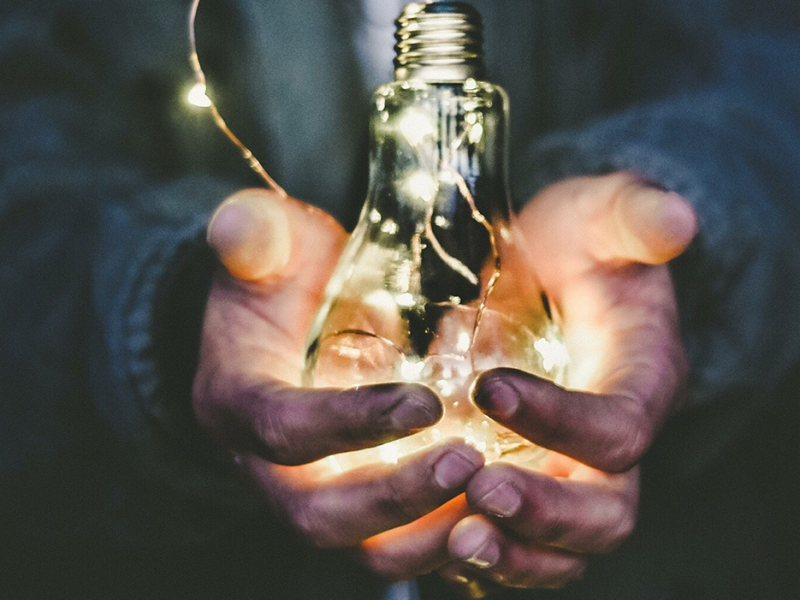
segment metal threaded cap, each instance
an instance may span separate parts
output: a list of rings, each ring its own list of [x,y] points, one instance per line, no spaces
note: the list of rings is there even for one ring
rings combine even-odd
[[[395,71],[395,79],[399,81],[414,79],[430,82],[456,82],[472,78],[481,79],[483,75],[483,23],[479,12],[467,3],[447,0],[436,2],[415,2],[407,5],[397,21]]]

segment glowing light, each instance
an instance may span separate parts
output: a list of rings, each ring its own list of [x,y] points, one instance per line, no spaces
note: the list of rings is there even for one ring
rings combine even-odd
[[[381,309],[387,312],[395,308],[396,304],[392,294],[385,290],[378,290],[367,294],[364,298],[364,304],[374,309]]]
[[[444,184],[448,185],[452,185],[457,183],[457,179],[454,173],[449,169],[445,169],[439,172],[439,181]]]
[[[425,361],[404,360],[400,367],[400,373],[404,381],[418,381],[421,379],[422,373],[425,367]]]
[[[534,345],[535,350],[541,355],[543,363],[543,368],[547,371],[551,371],[554,367],[563,368],[569,363],[569,355],[565,345],[557,339],[552,339],[540,338]]]
[[[208,108],[212,106],[212,102],[206,93],[206,88],[205,84],[198,82],[191,87],[187,95],[187,100],[190,105],[201,108]]]
[[[417,147],[428,138],[436,139],[437,134],[437,130],[435,122],[426,114],[419,110],[413,109],[409,109],[400,117],[398,125],[399,131],[412,146]]]
[[[510,229],[504,225],[498,226],[499,235],[504,241],[509,243],[513,242],[513,235]]]
[[[445,217],[440,215],[435,217],[434,222],[436,226],[445,229],[449,229],[452,223]]]
[[[382,218],[382,216],[380,212],[376,209],[372,209],[369,214],[369,219],[371,223],[376,224],[380,223]]]
[[[469,135],[468,133],[469,140],[472,144],[476,144],[480,142],[483,137],[484,131],[484,127],[479,123],[475,123],[469,130]]]
[[[402,456],[402,452],[396,443],[389,443],[379,447],[378,450],[380,460],[388,464],[396,464]]]
[[[399,226],[394,220],[388,219],[381,224],[380,230],[384,233],[392,235],[397,234],[399,230]]]
[[[438,389],[441,397],[448,398],[454,395],[458,389],[456,385],[452,382],[448,380],[443,379],[435,383],[436,388]],[[454,405],[458,403],[456,402]]]
[[[412,293],[404,293],[396,296],[395,301],[398,306],[405,308],[412,308],[415,304],[415,299]]]
[[[462,353],[468,352],[471,346],[471,337],[469,333],[463,330],[458,336],[457,345],[457,350]]]
[[[426,203],[430,203],[435,196],[438,190],[438,182],[428,174],[420,171],[411,175],[406,182],[405,187],[408,192],[414,197],[419,199]]]

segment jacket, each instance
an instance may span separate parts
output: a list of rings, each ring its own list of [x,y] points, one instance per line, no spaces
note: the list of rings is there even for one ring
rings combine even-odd
[[[111,557],[184,554],[185,548],[229,547],[262,516],[258,506],[192,421],[189,396],[205,295],[213,262],[202,237],[210,212],[228,193],[257,182],[204,113],[182,102],[192,79],[185,23],[188,1],[10,0],[0,8],[0,394],[0,500],[5,508],[0,529],[35,558],[43,544],[68,557],[78,547]],[[664,430],[646,463],[655,489],[686,489],[722,467],[760,424],[776,425],[791,405],[789,379],[800,359],[800,250],[796,233],[800,207],[800,8],[788,0],[633,1],[474,0],[485,19],[489,78],[507,88],[512,102],[512,189],[519,205],[545,186],[564,177],[632,170],[690,199],[700,217],[701,235],[672,267],[691,366],[687,408]],[[322,0],[202,0],[198,25],[200,57],[209,74],[210,90],[228,121],[288,192],[321,207],[351,226],[366,191],[366,99],[354,54],[350,5]],[[279,524],[267,523],[265,539],[285,540]],[[308,571],[319,573],[328,559],[314,558]],[[676,586],[666,578],[653,593]],[[309,552],[286,551],[302,562]],[[663,517],[656,492],[654,514]]]

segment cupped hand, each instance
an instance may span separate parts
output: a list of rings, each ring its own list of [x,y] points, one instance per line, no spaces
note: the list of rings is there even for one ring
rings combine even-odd
[[[517,223],[529,254],[528,258],[563,329],[570,355],[569,390],[514,369],[484,372],[475,387],[475,403],[491,417],[540,446],[555,451],[539,473],[500,462],[486,467],[471,480],[466,493],[470,507],[478,513],[460,520],[448,538],[452,562],[441,574],[471,597],[481,597],[501,587],[559,587],[582,576],[588,555],[612,551],[631,534],[636,522],[639,493],[638,463],[667,419],[679,408],[688,367],[680,336],[677,306],[667,262],[681,254],[697,233],[697,219],[688,202],[676,194],[665,192],[626,172],[607,176],[568,179],[545,188],[520,214]]]
[[[302,203],[266,191],[250,190],[232,196],[217,210],[209,226],[208,239],[224,266],[214,275],[204,319],[199,366],[194,382],[193,407],[197,420],[206,433],[234,457],[244,475],[269,509],[312,546],[326,548],[353,548],[366,539],[413,522],[439,508],[464,491],[466,483],[483,464],[482,455],[461,441],[451,440],[411,456],[394,465],[372,465],[338,476],[318,460],[340,452],[372,446],[414,433],[436,422],[443,412],[439,400],[427,387],[393,384],[346,389],[306,389],[300,386],[306,333],[321,302],[325,287],[346,240],[346,234],[329,216]]]

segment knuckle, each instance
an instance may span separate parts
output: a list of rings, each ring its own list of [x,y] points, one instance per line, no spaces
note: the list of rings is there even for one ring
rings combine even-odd
[[[652,443],[653,437],[652,429],[647,426],[649,418],[641,404],[631,402],[626,409],[625,416],[620,421],[624,425],[616,429],[617,433],[612,437],[607,454],[606,470],[616,473],[623,473],[634,467],[640,460]]]
[[[637,521],[637,516],[636,511],[632,509],[624,502],[617,503],[609,516],[609,521],[610,525],[608,529],[610,533],[607,542],[598,548],[597,552],[601,554],[607,554],[614,551],[626,540],[632,535],[635,529]]]
[[[553,541],[559,539],[565,531],[565,523],[563,517],[554,506],[547,503],[538,502],[533,505],[530,515],[529,527],[534,538],[544,541]]]
[[[266,402],[258,414],[256,425],[258,435],[265,449],[266,458],[274,463],[287,465],[296,464],[296,446],[286,422],[285,412],[278,402]]]
[[[336,542],[331,538],[329,522],[324,518],[319,509],[309,502],[295,500],[289,507],[289,519],[291,528],[305,544],[317,549],[324,549],[334,547]]]
[[[421,517],[427,512],[417,494],[407,483],[396,476],[390,476],[385,480],[382,497],[378,504],[378,509],[381,513],[395,522],[402,523],[411,522]]]

